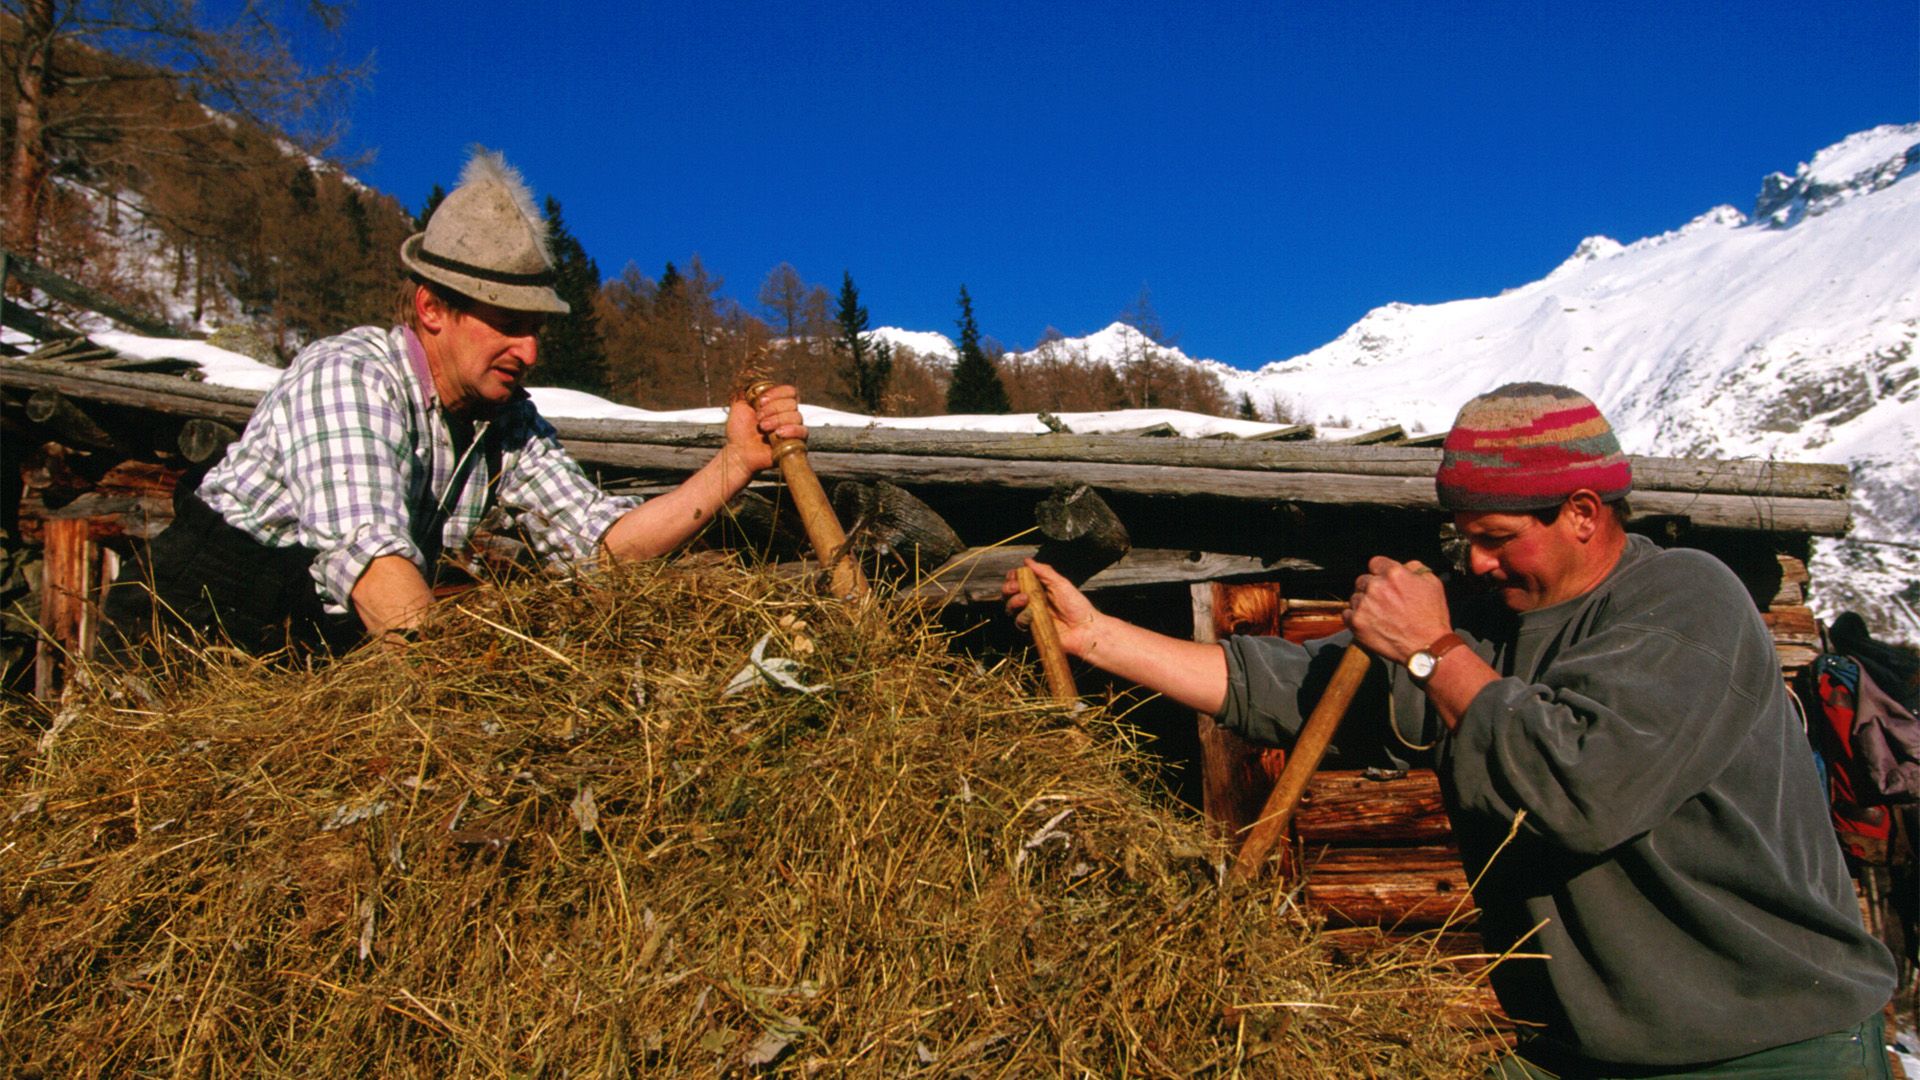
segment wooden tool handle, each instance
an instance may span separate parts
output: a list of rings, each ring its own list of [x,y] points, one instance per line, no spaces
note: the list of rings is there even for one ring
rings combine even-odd
[[[1356,644],[1348,648],[1287,758],[1281,773],[1249,835],[1237,853],[1229,879],[1237,883],[1254,880],[1278,839],[1284,836],[1302,795],[1367,673],[1372,658]]]
[[[845,533],[817,476],[808,461],[804,441],[769,435],[768,441],[817,558],[830,569],[830,588],[833,594],[844,599],[854,599],[867,596],[869,589],[865,576],[849,547]],[[759,397],[774,385],[769,381],[761,381],[748,388],[747,399],[757,405]]]
[[[1080,700],[1047,596],[1036,574],[1026,566],[1016,568],[1017,579],[1028,600],[1026,611],[1031,613],[1030,625],[1052,696],[1062,704],[1072,704]]]

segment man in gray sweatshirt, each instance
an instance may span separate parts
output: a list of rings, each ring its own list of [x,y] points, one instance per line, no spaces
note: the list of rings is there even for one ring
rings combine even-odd
[[[1588,398],[1565,387],[1513,383],[1467,403],[1449,434],[1436,486],[1470,548],[1469,569],[1499,597],[1483,611],[1451,611],[1440,580],[1425,566],[1376,556],[1355,585],[1346,633],[1301,647],[1276,638],[1233,637],[1218,646],[1165,637],[1102,614],[1049,567],[1032,564],[1053,602],[1067,652],[1182,701],[1257,742],[1286,746],[1300,732],[1317,679],[1353,641],[1386,662],[1393,707],[1372,734],[1430,750],[1491,950],[1545,955],[1503,962],[1492,977],[1503,1007],[1523,1031],[1519,1052],[1494,1068],[1499,1077],[1887,1077],[1879,1014],[1895,984],[1891,954],[1864,929],[1803,732],[1788,702],[1770,635],[1737,577],[1706,553],[1663,549],[1623,530],[1631,470],[1607,421]],[[1010,607],[1026,602],[1010,574]]]

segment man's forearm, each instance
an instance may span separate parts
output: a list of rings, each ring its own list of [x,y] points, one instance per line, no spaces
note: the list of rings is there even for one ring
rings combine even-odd
[[[417,624],[433,602],[432,591],[415,565],[405,557],[397,554],[374,557],[353,587],[350,598],[355,612],[371,636],[378,637],[390,630],[409,628]]]
[[[1091,621],[1062,637],[1068,651],[1112,674],[1152,689],[1199,711],[1214,715],[1225,704],[1228,672],[1224,652],[1219,645],[1189,641],[1160,634],[1098,612]]]
[[[618,519],[601,540],[606,553],[615,558],[642,559],[668,554],[707,525],[725,504],[746,487],[754,471],[725,447],[709,462],[674,490],[646,501]]]

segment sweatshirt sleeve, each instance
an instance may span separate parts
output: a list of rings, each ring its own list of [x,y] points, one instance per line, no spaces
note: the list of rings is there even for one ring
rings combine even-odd
[[[1603,853],[1646,832],[1710,783],[1723,767],[1730,748],[1749,736],[1768,705],[1752,694],[1780,677],[1770,637],[1745,591],[1725,565],[1702,553],[1676,551],[1632,570],[1591,614],[1587,632],[1554,651],[1537,683],[1508,676],[1480,691],[1442,751],[1440,765],[1462,810],[1509,820],[1525,809],[1525,827],[1576,853]]]
[[[1215,722],[1256,744],[1289,748],[1297,738],[1352,640],[1346,631],[1300,645],[1277,637],[1233,635],[1222,642],[1227,664],[1227,695]],[[1430,714],[1425,695],[1400,666],[1375,662],[1335,736],[1328,758],[1329,767],[1409,768],[1435,740],[1438,720]]]

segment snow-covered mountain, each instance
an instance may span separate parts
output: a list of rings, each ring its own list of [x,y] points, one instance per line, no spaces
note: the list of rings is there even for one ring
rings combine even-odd
[[[1303,420],[1443,430],[1465,399],[1505,382],[1532,380],[1570,384],[1591,394],[1612,420],[1630,453],[1842,462],[1854,465],[1854,538],[1820,545],[1814,571],[1816,607],[1825,615],[1856,608],[1878,627],[1920,642],[1920,549],[1920,521],[1920,177],[1920,123],[1864,131],[1816,154],[1792,174],[1767,176],[1751,218],[1730,206],[1715,207],[1676,230],[1627,244],[1592,236],[1547,277],[1496,296],[1427,306],[1388,304],[1369,313],[1335,340],[1309,353],[1228,378],[1229,391],[1277,401]]]
[[[935,331],[917,331],[888,326],[876,328],[869,335],[878,341],[884,341],[897,350],[904,348],[909,349],[923,359],[936,360],[950,367],[957,359],[957,350],[952,340],[945,335]]]
[[[1192,357],[1176,346],[1155,344],[1136,328],[1117,320],[1102,329],[1082,337],[1062,337],[1025,351],[1008,351],[1007,358],[1016,361],[1033,359],[1050,346],[1062,357],[1108,364],[1118,369],[1129,359],[1152,349],[1160,361],[1189,365],[1216,372],[1227,385],[1246,378],[1248,373],[1215,360]],[[931,359],[950,365],[957,360],[957,347],[946,335],[935,332],[909,330],[890,326],[874,329],[871,336],[890,343],[895,348],[908,347],[922,358]]]
[[[1629,451],[1643,454],[1836,462],[1854,466],[1854,534],[1845,541],[1820,543],[1815,562],[1816,607],[1825,617],[1852,607],[1882,630],[1920,642],[1920,402],[1920,124],[1878,126],[1820,151],[1793,173],[1765,177],[1751,217],[1731,206],[1714,207],[1673,231],[1625,244],[1604,236],[1590,237],[1545,278],[1490,297],[1421,306],[1393,303],[1377,308],[1322,348],[1248,372],[1167,348],[1163,355],[1219,373],[1231,399],[1246,392],[1260,409],[1333,428],[1373,428],[1398,423],[1414,431],[1444,431],[1465,399],[1506,382],[1532,380],[1569,384],[1590,393],[1612,419]],[[1113,363],[1138,350],[1138,331],[1119,323],[1057,344],[1072,354]],[[886,329],[877,332],[927,355],[953,355],[946,337]]]

